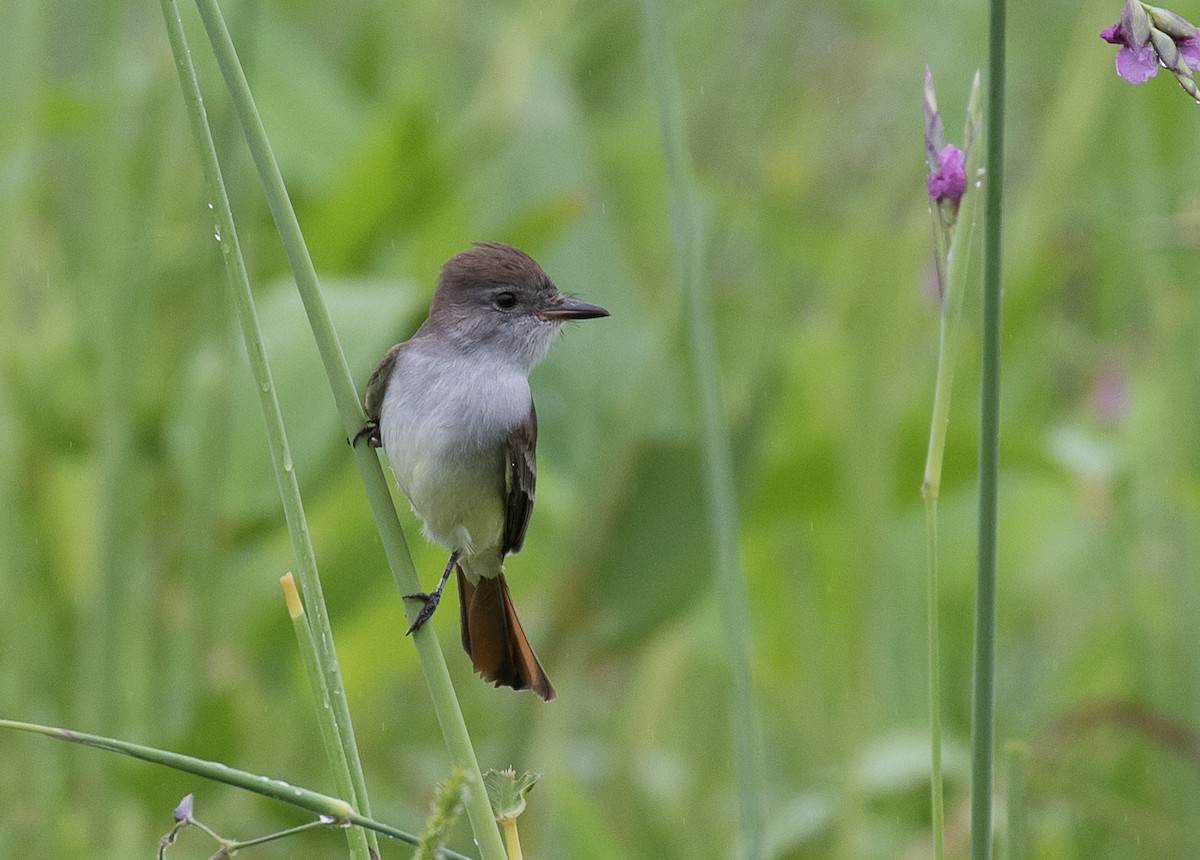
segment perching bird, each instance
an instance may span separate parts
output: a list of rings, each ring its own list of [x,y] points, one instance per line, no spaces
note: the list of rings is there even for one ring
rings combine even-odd
[[[607,316],[608,311],[561,293],[537,263],[519,249],[496,243],[479,243],[443,265],[427,319],[411,339],[391,348],[370,377],[364,398],[368,422],[359,434],[385,451],[398,484],[422,522],[426,538],[452,551],[437,587],[429,594],[405,595],[425,602],[408,631],[413,632],[433,614],[450,571],[457,570],[463,647],[483,679],[518,690],[531,689],[546,701],[556,694],[527,639],[512,604],[503,569],[504,557],[521,549],[534,503],[537,421],[528,378],[565,322]]]

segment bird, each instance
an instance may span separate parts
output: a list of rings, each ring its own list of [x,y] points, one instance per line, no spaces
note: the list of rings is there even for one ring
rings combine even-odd
[[[607,310],[560,291],[534,258],[513,246],[483,241],[449,259],[441,269],[426,320],[411,338],[390,348],[369,378],[364,397],[366,422],[353,441],[365,437],[371,446],[383,449],[397,483],[421,521],[424,538],[451,551],[435,590],[404,596],[424,603],[407,632],[411,634],[432,617],[451,572],[457,573],[462,644],[477,674],[496,685],[531,691],[547,702],[557,695],[518,619],[505,577],[504,559],[522,548],[534,506],[536,476],[537,417],[528,378],[567,322],[610,316]]]

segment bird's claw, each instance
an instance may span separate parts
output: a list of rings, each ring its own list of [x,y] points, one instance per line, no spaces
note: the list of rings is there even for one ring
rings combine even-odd
[[[365,437],[370,447],[377,448],[381,447],[382,443],[380,428],[378,422],[370,419],[355,435],[351,441],[352,447],[356,447],[360,439]]]
[[[424,592],[412,593],[403,595],[404,599],[420,600],[424,604],[406,631],[406,635],[410,635],[420,628],[433,614],[440,601],[440,593],[436,591],[430,595]]]

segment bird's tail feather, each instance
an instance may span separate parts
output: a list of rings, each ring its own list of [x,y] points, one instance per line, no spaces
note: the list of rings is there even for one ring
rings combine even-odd
[[[504,576],[482,577],[472,585],[459,565],[457,572],[462,640],[464,649],[471,659],[475,670],[484,680],[494,682],[496,686],[507,686],[516,690],[531,689],[546,702],[553,699],[556,693],[527,639],[514,608]]]

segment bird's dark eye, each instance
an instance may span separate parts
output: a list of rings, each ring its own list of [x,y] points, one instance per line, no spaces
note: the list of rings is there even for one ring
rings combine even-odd
[[[504,310],[510,310],[516,306],[517,302],[517,298],[513,292],[505,291],[497,294],[494,299],[495,306],[499,309]]]

